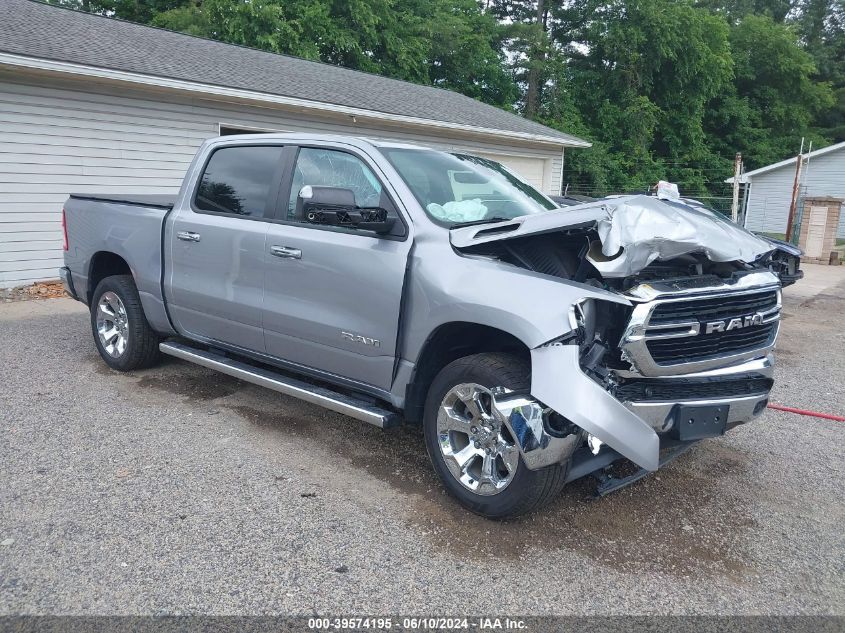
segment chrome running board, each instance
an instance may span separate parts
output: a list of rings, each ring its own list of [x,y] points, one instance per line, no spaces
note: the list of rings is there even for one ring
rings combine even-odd
[[[162,353],[212,369],[247,382],[261,386],[383,428],[398,425],[401,421],[398,414],[380,406],[334,391],[329,388],[318,386],[265,369],[207,351],[179,343],[169,341],[160,343],[159,348]]]

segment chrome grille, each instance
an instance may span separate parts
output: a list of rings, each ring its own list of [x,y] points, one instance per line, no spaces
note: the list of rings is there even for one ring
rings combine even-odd
[[[717,356],[728,355],[761,348],[766,346],[774,336],[777,323],[769,323],[753,327],[729,332],[715,332],[708,334],[700,333],[695,337],[647,340],[647,347],[654,361],[659,364],[667,364],[686,363]]]
[[[683,301],[661,303],[656,305],[649,320],[649,325],[683,322],[694,320],[701,322],[714,321],[757,312],[763,312],[776,307],[779,301],[776,290],[768,290],[763,292],[758,292],[733,296],[720,296],[695,299],[690,298]]]
[[[776,321],[771,321],[728,331],[707,332],[706,323],[728,322],[732,319],[758,314],[769,314],[778,308],[778,294],[776,290],[767,290],[762,292],[671,301],[657,304],[652,311],[646,327],[646,344],[651,357],[657,364],[666,365],[691,362],[758,349],[770,344],[776,332]],[[689,334],[682,336],[666,336],[673,331],[674,326],[689,328]]]
[[[697,289],[690,291],[662,290],[650,287],[644,289],[649,300],[637,304],[622,340],[623,355],[644,375],[653,376],[679,374],[713,368],[763,355],[773,347],[778,331],[781,303],[781,294],[778,285],[768,285],[764,287],[731,289],[724,286],[718,289]]]

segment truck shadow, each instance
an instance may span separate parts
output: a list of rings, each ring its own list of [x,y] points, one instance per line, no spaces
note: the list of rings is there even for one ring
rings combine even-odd
[[[431,528],[435,542],[456,551],[471,552],[473,556],[484,557],[498,555],[519,558],[562,548],[622,572],[637,572],[649,567],[674,575],[707,572],[739,578],[750,566],[747,550],[749,531],[755,524],[745,504],[727,491],[729,485],[715,466],[733,462],[742,470],[746,461],[724,445],[711,444],[697,449],[651,477],[602,499],[594,499],[595,481],[591,476],[569,484],[555,501],[542,511],[504,523],[495,523],[468,514],[448,500],[418,499],[415,505],[417,523]],[[726,462],[720,456],[730,456]]]
[[[356,469],[382,483],[395,513],[434,549],[466,561],[502,558],[515,561],[540,556],[584,556],[620,572],[637,573],[650,568],[675,576],[708,573],[740,580],[751,568],[748,546],[755,523],[752,517],[748,476],[750,457],[730,445],[730,438],[705,442],[654,475],[600,500],[591,497],[596,483],[589,477],[569,484],[550,506],[527,516],[507,521],[491,521],[465,511],[447,494],[434,473],[427,455],[420,427],[408,425],[386,431],[205,369],[171,361],[166,366],[143,372],[134,382],[139,388],[159,390],[239,415],[260,431],[261,441],[272,443],[281,437],[294,438],[336,456],[337,477],[347,482],[353,475],[345,470]]]
[[[747,550],[750,529],[756,525],[745,502],[732,491],[744,488],[731,483],[746,472],[747,456],[720,440],[704,444],[651,477],[600,500],[593,499],[595,481],[589,477],[568,485],[557,499],[541,511],[510,521],[492,521],[465,511],[445,491],[432,470],[420,428],[407,425],[387,432],[319,409],[302,417],[229,402],[222,405],[271,433],[282,433],[304,439],[318,438],[323,448],[343,458],[349,468],[361,470],[386,484],[398,496],[396,510],[430,546],[463,560],[506,559],[515,560],[562,551],[584,556],[621,572],[636,572],[650,567],[677,576],[706,572],[739,579],[750,567]]]

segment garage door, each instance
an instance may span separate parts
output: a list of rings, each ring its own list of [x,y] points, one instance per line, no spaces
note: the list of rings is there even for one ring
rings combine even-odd
[[[474,152],[479,156],[486,157],[501,163],[530,183],[535,187],[541,191],[545,190],[544,174],[545,172],[545,159]]]

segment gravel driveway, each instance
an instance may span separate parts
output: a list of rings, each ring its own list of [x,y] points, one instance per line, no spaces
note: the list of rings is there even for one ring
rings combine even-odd
[[[573,484],[545,511],[508,523],[490,522],[463,511],[444,494],[428,463],[421,434],[415,427],[384,431],[180,361],[170,360],[155,369],[124,375],[108,370],[94,350],[84,306],[65,298],[0,305],[0,613],[151,614],[213,613],[382,614],[593,614],[598,613],[845,614],[845,512],[842,505],[844,423],[769,411],[761,419],[720,439],[705,442],[655,475],[599,501],[591,501],[589,481]],[[774,402],[845,414],[845,282],[814,296],[787,299]]]

